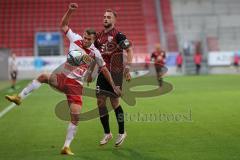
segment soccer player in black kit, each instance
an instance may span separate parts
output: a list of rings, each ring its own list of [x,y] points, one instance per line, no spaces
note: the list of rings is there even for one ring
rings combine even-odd
[[[117,16],[116,12],[110,9],[105,11],[103,20],[104,30],[103,30],[97,34],[95,44],[96,48],[100,51],[105,62],[111,74],[115,84],[121,88],[123,81],[123,77],[125,77],[126,81],[130,81],[131,77],[130,72],[130,65],[132,61],[132,56],[133,52],[129,41],[124,34],[119,31],[115,28],[115,24]],[[106,80],[102,73],[99,73],[96,86],[96,93],[101,123],[103,127],[104,131],[104,135],[102,140],[100,141],[100,145],[106,144],[113,138],[109,125],[109,116],[108,111],[106,105],[106,100],[108,96],[115,113],[119,129],[119,133],[116,138],[115,146],[117,147],[121,145],[126,137],[127,136],[126,132],[124,128],[124,113],[122,107],[119,102],[119,96],[116,95],[110,85]],[[125,62],[123,53],[124,49],[126,52],[126,62]]]

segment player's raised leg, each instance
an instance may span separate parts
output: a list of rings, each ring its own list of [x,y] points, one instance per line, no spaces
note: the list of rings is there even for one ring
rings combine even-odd
[[[10,101],[18,105],[20,105],[22,100],[33,91],[39,88],[40,87],[42,83],[48,83],[48,82],[50,75],[48,74],[42,74],[36,79],[35,79],[31,82],[17,95],[6,95],[5,98]]]

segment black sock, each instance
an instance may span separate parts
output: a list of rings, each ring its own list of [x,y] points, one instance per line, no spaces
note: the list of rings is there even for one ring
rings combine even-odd
[[[120,104],[115,110],[115,113],[117,120],[119,128],[119,134],[123,134],[124,132],[124,113]]]
[[[105,134],[109,134],[110,133],[109,120],[109,116],[108,112],[107,107],[99,107],[99,112],[101,123],[104,129]]]

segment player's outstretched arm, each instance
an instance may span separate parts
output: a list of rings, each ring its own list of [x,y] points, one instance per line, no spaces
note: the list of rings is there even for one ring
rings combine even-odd
[[[88,84],[92,82],[93,78],[92,80],[92,74],[96,66],[96,62],[94,62],[90,67],[88,71],[89,75],[88,73],[87,82]]]
[[[71,3],[70,2],[69,7],[67,11],[62,18],[60,25],[60,27],[64,32],[68,32],[67,31],[69,27],[68,26],[69,20],[73,12],[78,8],[78,4],[76,3]]]

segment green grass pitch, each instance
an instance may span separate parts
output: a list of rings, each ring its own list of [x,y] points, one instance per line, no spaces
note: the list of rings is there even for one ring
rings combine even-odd
[[[164,80],[169,82],[174,86],[174,90],[168,94],[157,97],[137,99],[137,104],[133,108],[124,103],[122,105],[126,114],[126,128],[128,136],[123,145],[119,148],[114,147],[115,138],[108,144],[102,147],[98,146],[99,141],[103,134],[99,119],[95,119],[88,121],[80,122],[77,134],[71,146],[75,156],[63,156],[59,154],[61,148],[64,143],[67,125],[68,123],[57,118],[54,111],[56,104],[61,100],[66,99],[63,95],[53,90],[49,86],[45,85],[25,99],[21,106],[14,108],[0,119],[0,160],[57,160],[61,159],[96,160],[118,159],[123,160],[186,160],[240,160],[240,154],[240,75],[212,75],[210,76],[198,76],[166,77]],[[6,82],[1,86],[0,95],[0,112],[5,108],[10,105],[4,98],[5,94],[14,93],[4,86]],[[84,97],[84,112],[96,106],[96,101],[92,98]],[[112,133],[116,138],[117,130],[116,120],[114,112],[110,112],[110,122]],[[19,90],[30,81],[22,81],[18,83]],[[150,117],[150,115],[156,115],[156,117]]]

